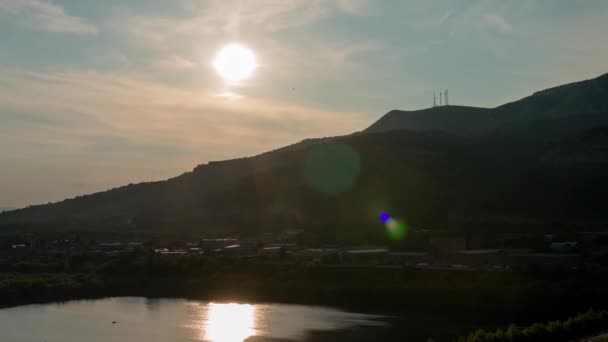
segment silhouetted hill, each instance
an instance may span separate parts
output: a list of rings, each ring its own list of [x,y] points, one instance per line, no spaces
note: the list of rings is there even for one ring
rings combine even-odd
[[[608,73],[597,78],[560,86],[537,92],[530,96],[492,109],[458,106],[443,106],[414,111],[404,111],[394,110],[389,112],[364,131],[367,132],[379,132],[402,129],[411,130],[439,130],[458,134],[485,133],[490,132],[495,133],[534,137],[538,131],[545,138],[556,138],[568,133],[602,124],[608,124]]]
[[[558,143],[549,148],[543,157],[545,161],[554,163],[573,164],[590,164],[595,165],[608,163],[608,126],[599,126],[566,138]]]
[[[391,110],[363,132],[373,133],[404,129],[408,130],[425,131],[431,131],[436,130],[457,133],[470,133],[487,129],[488,127],[492,127],[492,118],[489,114],[491,110],[484,108],[460,106],[442,106],[414,111],[409,111]]]
[[[548,89],[534,93],[533,95],[520,100],[503,105],[496,108],[497,115],[509,116],[509,120],[535,120],[547,118],[567,117],[575,115],[585,115],[604,114],[608,113],[608,73],[594,79],[572,83]]]
[[[7,229],[66,229],[178,231],[254,234],[264,231],[277,231],[292,227],[304,228],[308,239],[354,243],[381,241],[385,234],[377,218],[379,212],[388,211],[413,225],[441,229],[486,230],[553,229],[557,226],[590,225],[608,223],[608,212],[604,199],[608,195],[607,130],[601,123],[606,114],[597,97],[605,91],[606,76],[595,80],[554,88],[514,103],[493,109],[454,106],[434,108],[416,112],[391,112],[364,132],[341,137],[311,139],[253,157],[210,163],[198,166],[192,171],[166,181],[137,184],[47,205],[36,206],[0,214],[0,225]],[[543,112],[544,96],[557,97],[568,110],[560,114],[552,104]],[[511,118],[534,116],[534,119],[514,121],[495,119],[500,115]],[[574,112],[576,99],[581,99],[585,113]],[[530,138],[545,135],[548,127],[550,140]],[[414,126],[412,130],[402,130],[400,125]],[[478,134],[462,135],[462,129]],[[591,89],[592,95],[584,95],[584,89]]]

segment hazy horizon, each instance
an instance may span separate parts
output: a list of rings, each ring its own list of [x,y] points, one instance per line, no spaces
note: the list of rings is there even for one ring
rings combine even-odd
[[[600,43],[607,28],[608,2],[532,1],[372,1],[368,0],[214,1],[181,0],[173,4],[160,1],[102,2],[26,0],[0,0],[0,163],[0,207],[20,207],[60,200],[131,183],[169,178],[190,170],[199,163],[258,154],[308,138],[347,134],[364,129],[390,109],[414,110],[432,106],[433,91],[450,89],[450,104],[494,107],[529,95],[538,90],[605,74],[608,47]],[[235,41],[255,53],[256,64],[252,75],[231,84],[211,66],[221,48]]]

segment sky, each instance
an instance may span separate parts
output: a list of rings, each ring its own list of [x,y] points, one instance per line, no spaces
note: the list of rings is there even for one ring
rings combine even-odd
[[[432,106],[433,90],[450,89],[450,104],[494,107],[552,86],[595,77],[608,71],[608,46],[604,39],[608,28],[608,0],[181,0],[0,0],[0,207],[18,207],[55,201],[137,182],[165,179],[192,170],[196,165],[210,161],[250,156],[309,138],[340,135],[363,130],[390,109],[414,110]],[[213,58],[223,46],[236,41],[254,51],[259,65],[252,76],[238,84],[228,84],[212,69]]]

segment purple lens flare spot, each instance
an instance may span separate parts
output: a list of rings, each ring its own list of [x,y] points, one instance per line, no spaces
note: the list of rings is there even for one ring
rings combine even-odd
[[[386,224],[390,219],[391,218],[389,213],[385,212],[381,212],[383,213],[380,213],[379,218],[382,223]]]

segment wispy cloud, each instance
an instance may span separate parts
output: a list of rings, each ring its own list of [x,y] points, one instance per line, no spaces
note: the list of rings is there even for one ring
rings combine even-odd
[[[80,117],[80,125],[77,129],[71,125],[40,123],[44,129],[38,131],[63,129],[66,135],[73,137],[76,131],[84,141],[89,136],[110,134],[127,138],[140,144],[157,144],[161,142],[193,152],[204,149],[211,152],[203,159],[222,158],[260,152],[312,136],[326,136],[354,132],[369,123],[362,113],[336,112],[265,99],[244,97],[232,102],[201,88],[182,88],[148,80],[132,78],[127,76],[94,72],[25,73],[2,73],[0,84],[4,90],[0,95],[0,107],[20,112],[38,112],[44,110],[50,117],[59,116],[60,120],[75,120],[67,115]],[[33,99],[31,93],[40,95]]]
[[[355,15],[359,15],[365,13],[369,6],[369,0],[336,0],[340,10],[346,13]]]
[[[382,73],[367,66],[365,61],[374,53],[386,48],[383,42],[377,42],[369,38],[354,36],[326,36],[318,34],[307,34],[288,37],[291,32],[302,32],[314,26],[318,22],[337,15],[353,16],[365,14],[370,2],[366,0],[234,0],[222,1],[212,0],[205,2],[191,2],[185,15],[140,14],[130,15],[129,9],[123,9],[115,27],[128,44],[137,46],[139,50],[149,51],[148,55],[154,59],[145,64],[160,69],[187,72],[191,72],[197,80],[217,89],[216,78],[211,69],[207,69],[213,56],[222,45],[234,40],[245,43],[255,51],[261,64],[258,74],[251,81],[255,83],[253,92],[263,93],[268,97],[294,100],[293,93],[284,90],[294,88],[305,89],[305,82],[319,82],[340,79],[347,81],[381,77]]]
[[[326,48],[330,60],[332,60],[334,67],[346,66],[349,67],[363,67],[354,60],[359,56],[370,53],[378,52],[386,48],[385,46],[379,43],[366,42],[354,43],[352,42],[342,43],[342,46],[333,46]]]
[[[29,28],[44,31],[59,32],[83,35],[97,33],[97,28],[92,24],[82,18],[70,15],[60,6],[50,1],[42,0],[0,0],[0,14],[4,13],[5,17],[12,16],[16,17],[20,24]]]
[[[361,113],[332,111],[264,98],[254,97],[227,98],[198,87],[183,88],[147,79],[118,74],[91,71],[55,72],[8,72],[0,70],[0,107],[4,113],[14,113],[9,116],[0,116],[0,145],[13,147],[0,150],[0,160],[12,166],[0,169],[0,190],[8,196],[12,196],[19,205],[27,203],[20,200],[27,197],[31,201],[58,199],[127,183],[171,177],[188,170],[201,162],[253,155],[311,137],[331,136],[350,133],[370,124],[370,120]],[[27,180],[34,175],[19,173],[21,169],[33,170],[41,168],[54,171],[45,172],[44,190],[34,194],[23,189],[22,184],[37,184],[41,182]],[[87,186],[71,187],[75,180]],[[45,113],[42,117],[30,113]]]
[[[134,15],[128,18],[128,28],[131,33],[140,38],[156,42],[169,39],[174,35],[206,34],[235,36],[253,29],[259,32],[275,32],[307,25],[341,13],[353,15],[354,14],[362,14],[367,5],[367,0],[212,0],[190,7],[191,16],[174,20],[164,17],[154,17]]]
[[[170,56],[166,57],[156,60],[152,62],[152,66],[162,69],[173,70],[190,70],[196,68],[198,64],[187,58],[181,56],[175,55]]]

